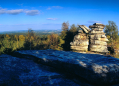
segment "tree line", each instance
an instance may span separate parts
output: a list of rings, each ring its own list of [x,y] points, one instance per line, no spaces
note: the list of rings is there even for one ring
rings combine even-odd
[[[6,53],[9,54],[13,52],[13,51],[22,50],[41,50],[46,49],[63,50],[68,51],[72,50],[70,48],[70,42],[73,41],[74,36],[79,32],[77,31],[81,29],[80,28],[74,24],[69,28],[69,24],[68,22],[64,22],[63,24],[62,22],[62,30],[60,34],[60,35],[52,33],[53,34],[49,34],[44,36],[40,36],[36,35],[32,29],[29,29],[27,33],[27,35],[12,35],[4,34],[0,35],[0,54]],[[115,22],[111,21],[108,21],[108,25],[105,26],[104,32],[105,32],[108,39],[109,39],[108,44],[109,47],[110,45],[110,54],[114,56],[114,57],[118,57],[119,57],[118,53],[116,56],[115,56],[114,55],[114,49],[119,49],[119,41],[118,28]]]
[[[0,54],[9,54],[15,51],[20,50],[42,50],[47,49],[62,50],[70,50],[70,41],[74,40],[73,39],[73,36],[77,33],[78,27],[77,27],[73,24],[69,30],[69,24],[68,22],[64,22],[62,25],[62,31],[60,35],[52,33],[52,34],[45,36],[47,35],[41,36],[35,35],[34,31],[31,29],[28,30],[27,35],[12,35],[4,34],[0,35]]]

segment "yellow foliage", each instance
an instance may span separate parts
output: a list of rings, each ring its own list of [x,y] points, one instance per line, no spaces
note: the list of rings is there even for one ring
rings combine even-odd
[[[19,35],[19,40],[21,41],[25,41],[25,37],[23,35]]]
[[[7,38],[11,38],[10,37],[7,33],[6,36]]]
[[[16,41],[18,38],[18,36],[16,34],[15,37]]]
[[[108,38],[106,39],[110,39],[110,36],[109,35],[105,36]]]
[[[34,40],[34,38],[35,37],[31,36],[31,40]]]

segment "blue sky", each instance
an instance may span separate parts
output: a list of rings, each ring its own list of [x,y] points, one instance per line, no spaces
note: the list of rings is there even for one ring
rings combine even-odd
[[[93,24],[94,23],[101,23],[105,25],[108,24],[108,21],[114,21],[119,28],[119,0],[0,0],[0,32],[3,31],[11,31],[24,30],[28,30],[28,28],[32,28],[34,30],[60,30],[63,22],[67,22],[68,20],[70,27],[72,24],[79,25],[84,25],[88,26]]]

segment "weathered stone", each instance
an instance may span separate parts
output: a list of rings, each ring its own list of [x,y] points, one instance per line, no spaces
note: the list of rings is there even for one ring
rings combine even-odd
[[[103,30],[105,26],[105,25],[98,23],[96,23],[91,26],[88,26],[92,29],[90,32],[90,29],[83,25],[79,25],[79,27],[87,34],[85,34],[80,30],[79,32],[81,33],[77,33],[79,34],[75,36],[73,42],[70,43],[71,47],[71,49],[78,50],[83,50],[83,48],[78,46],[83,46],[87,48],[88,47],[88,49],[86,50],[95,51],[97,50],[97,52],[103,51],[104,52],[108,52],[107,47],[107,43],[105,43],[109,40],[106,38],[104,31],[103,33]],[[85,42],[84,39],[85,41],[86,39],[90,40]],[[95,46],[97,45],[101,46],[101,47]],[[94,45],[96,49],[93,49],[94,47]],[[88,46],[89,44],[90,46],[89,48]],[[102,46],[104,48],[101,48]],[[93,47],[91,47],[92,45]],[[87,35],[88,34],[90,35]],[[88,42],[90,43],[87,43]],[[77,46],[79,47],[76,47]]]
[[[93,25],[105,26],[104,27],[106,26],[100,23],[95,23]]]
[[[92,25],[93,26],[89,26],[89,28],[97,28],[104,29],[104,26]]]
[[[88,81],[88,82],[93,84],[95,86],[109,86],[114,84],[118,84],[119,82],[119,59],[118,59],[111,57],[106,57],[102,55],[92,54],[84,54],[73,52],[60,51],[52,50],[24,50],[22,51],[18,51],[13,54],[13,55],[21,58],[22,57],[32,59],[36,62],[39,63],[53,67],[59,70],[62,70],[66,72],[77,76],[78,77],[82,77]],[[88,86],[86,85],[80,85],[83,86]]]
[[[107,45],[107,42],[102,41],[98,40],[90,40],[91,44],[102,45]]]
[[[87,51],[88,49],[88,47],[86,46],[71,46],[71,49],[79,51],[79,50],[83,51]]]
[[[95,49],[106,48],[107,50],[107,46],[103,45],[98,45],[92,44],[94,45],[90,45],[90,48],[97,48]]]
[[[80,33],[83,33],[83,31],[81,30],[77,31]]]
[[[96,48],[90,48],[90,52],[91,51],[97,52],[104,53],[108,52],[107,48],[98,48],[100,49]]]
[[[91,28],[91,30],[98,31],[103,31],[103,29],[97,28]]]
[[[92,30],[91,33],[95,33],[96,34],[101,33],[105,33],[102,31],[98,31]]]
[[[79,34],[74,36],[73,42],[70,43],[71,46],[69,47],[73,50],[78,51],[80,50],[81,51],[87,51],[88,49],[89,41],[88,43],[87,34],[85,32],[84,34],[82,30],[78,31],[81,33],[77,33]]]
[[[109,40],[106,38],[104,31],[103,33],[103,30],[105,26],[105,25],[97,23],[96,23],[91,26],[88,27],[92,28],[89,38],[90,38],[90,51],[103,52],[108,52],[107,47],[107,43],[105,43]]]
[[[78,46],[83,45],[81,46],[89,45],[89,43],[86,39],[86,41],[75,41],[70,43],[70,45],[76,45]]]
[[[110,41],[106,38],[98,38],[98,40],[103,41]]]
[[[103,33],[98,33],[98,35],[105,35],[104,31]],[[97,35],[97,33],[88,33],[91,35]]]
[[[79,26],[85,33],[89,33],[90,29],[87,27],[83,25],[79,25]]]
[[[64,75],[66,74],[62,74],[55,69],[55,68],[45,65],[36,63],[37,62],[33,62],[38,58],[35,58],[29,55],[30,56],[26,55],[33,60],[26,59],[25,55],[22,54],[24,52],[20,53],[24,56],[22,57],[20,57],[21,55],[19,57],[21,58],[10,56],[12,55],[6,55],[4,54],[0,55],[0,86],[61,86],[65,85],[66,86],[71,86],[69,85],[73,86],[86,85],[86,83],[82,83],[80,79],[79,80],[74,77],[73,79],[71,77],[73,76],[68,76],[71,78],[69,79]],[[74,79],[77,80],[78,84],[72,80]],[[36,53],[40,53],[42,52],[38,52]],[[43,60],[43,57],[42,58]]]

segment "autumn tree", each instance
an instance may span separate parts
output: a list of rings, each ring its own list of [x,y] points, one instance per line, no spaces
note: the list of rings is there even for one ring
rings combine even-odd
[[[62,30],[64,31],[68,31],[69,27],[69,22],[68,21],[63,23],[62,24]]]

